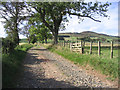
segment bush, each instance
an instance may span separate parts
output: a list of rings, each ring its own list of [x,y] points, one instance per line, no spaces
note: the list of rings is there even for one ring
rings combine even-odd
[[[19,50],[26,51],[32,47],[34,46],[30,44],[22,44],[24,45],[19,45],[14,49]]]
[[[17,45],[8,38],[2,38],[2,52],[7,54],[13,51],[16,46]]]
[[[37,43],[37,37],[36,39],[35,35],[31,35],[30,38],[30,42],[34,44],[36,41]]]

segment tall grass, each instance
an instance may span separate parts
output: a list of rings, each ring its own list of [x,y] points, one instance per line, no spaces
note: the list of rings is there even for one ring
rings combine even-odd
[[[97,53],[97,48],[96,47],[92,48],[96,51],[95,53],[94,51],[92,55],[88,54],[86,54],[87,50],[88,47],[84,49],[87,49],[85,53],[85,54],[81,54],[73,52],[72,52],[67,48],[56,46],[47,46],[47,50],[48,48],[49,50],[58,54],[62,56],[67,59],[73,61],[76,65],[76,63],[81,65],[84,66],[89,65],[95,69],[106,75],[110,76],[111,80],[113,80],[117,78],[118,78],[118,51],[116,48],[114,51],[114,58],[112,59],[110,59],[110,55],[109,50],[111,48],[103,48],[102,51],[103,52],[105,53],[103,54],[99,57],[96,53]]]
[[[19,75],[19,72],[21,69],[22,62],[26,55],[26,51],[32,47],[34,45],[25,44],[24,45],[18,46],[17,46],[13,52],[9,54],[3,54],[2,57],[2,84],[3,88],[16,87],[16,82],[15,82]]]

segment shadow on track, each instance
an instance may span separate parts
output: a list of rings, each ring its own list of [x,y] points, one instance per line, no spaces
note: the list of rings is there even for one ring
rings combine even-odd
[[[41,62],[47,62],[51,60],[47,59],[38,59],[38,55],[35,51],[39,50],[42,51],[47,50],[45,49],[31,49],[30,53],[28,53],[25,59],[24,64],[25,65],[24,68],[26,71],[24,71],[21,77],[20,81],[18,81],[17,89],[18,88],[83,88],[85,89],[84,85],[83,87],[77,87],[73,85],[70,83],[63,81],[58,81],[53,78],[46,78],[45,75],[45,73],[43,69],[42,71],[40,67],[31,68],[30,65],[40,65]],[[32,70],[34,71],[31,71]]]

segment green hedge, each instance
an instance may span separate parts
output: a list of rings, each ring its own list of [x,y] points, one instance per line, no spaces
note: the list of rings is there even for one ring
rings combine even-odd
[[[21,68],[22,63],[24,58],[25,58],[26,54],[26,51],[32,47],[34,46],[29,44],[23,44],[25,45],[17,46],[14,51],[8,54],[3,54],[2,57],[2,82],[3,88],[7,88],[11,87],[12,88],[16,87],[16,80],[19,76],[19,75]]]

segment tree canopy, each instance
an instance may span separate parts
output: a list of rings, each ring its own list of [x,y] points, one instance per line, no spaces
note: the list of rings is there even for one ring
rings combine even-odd
[[[1,2],[0,5],[2,8],[1,7],[0,12],[1,16],[4,20],[5,25],[4,26],[5,30],[8,35],[9,36],[10,36],[13,42],[17,44],[19,44],[19,33],[20,29],[19,26],[22,22],[24,20],[25,16],[24,14],[26,13],[24,10],[26,6],[24,2]]]
[[[100,16],[107,17],[106,13],[108,10],[108,6],[111,4],[107,3],[103,4],[104,3],[96,2],[95,3],[89,2],[88,3],[82,2],[32,2],[28,4],[30,5],[28,6],[30,6],[36,10],[35,13],[36,11],[39,15],[39,19],[44,25],[50,29],[53,35],[54,39],[54,44],[57,44],[58,42],[58,31],[59,31],[61,26],[64,26],[64,22],[67,22],[68,20],[67,16],[68,14],[71,18],[71,14],[72,15],[78,16],[78,19],[81,19],[82,17],[86,17],[91,19],[97,22],[101,22],[101,21],[96,19],[95,16]]]
[[[110,4],[111,3],[105,2],[107,3],[95,2],[86,2],[80,1],[82,2],[26,2],[5,2],[1,3],[1,7],[2,7],[0,10],[1,17],[5,19],[5,26],[4,26],[7,32],[12,37],[14,42],[19,43],[19,36],[18,34],[20,30],[19,25],[25,20],[27,16],[28,17],[31,18],[29,19],[28,20],[32,19],[34,23],[33,23],[34,25],[31,24],[31,26],[29,25],[26,25],[26,29],[29,29],[32,25],[33,30],[36,32],[35,35],[41,37],[39,36],[43,35],[41,36],[45,38],[45,33],[50,32],[48,31],[52,32],[52,33],[54,40],[54,44],[57,44],[58,42],[58,33],[61,28],[63,29],[65,26],[65,22],[68,22],[68,16],[71,17],[72,15],[77,16],[79,20],[83,20],[83,18],[89,18],[97,22],[102,22],[96,18],[100,16],[104,17],[108,17],[108,15],[106,15],[107,10],[108,12],[108,8]],[[29,35],[31,33],[27,30],[26,31],[23,32]],[[25,30],[25,28],[23,29]],[[40,34],[41,33],[43,34]]]

